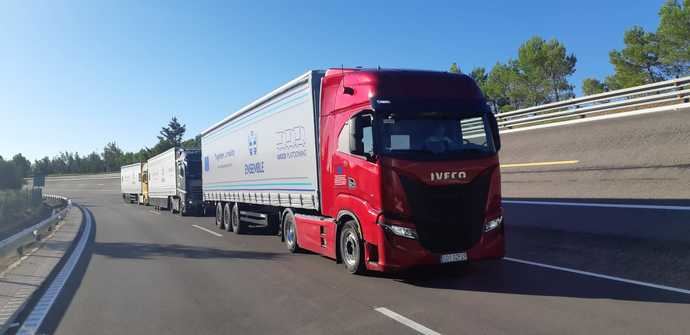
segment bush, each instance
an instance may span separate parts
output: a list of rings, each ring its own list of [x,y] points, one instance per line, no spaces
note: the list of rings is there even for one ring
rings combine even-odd
[[[0,190],[12,189],[16,190],[21,189],[24,183],[23,175],[23,171],[12,161],[5,161],[0,158]]]
[[[40,194],[36,194],[30,190],[0,190],[0,226],[20,222],[33,217],[38,216],[42,213],[42,208]]]

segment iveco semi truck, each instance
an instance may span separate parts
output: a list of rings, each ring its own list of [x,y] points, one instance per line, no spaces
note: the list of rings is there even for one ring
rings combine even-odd
[[[466,75],[441,72],[394,70],[332,69],[325,71],[310,71],[255,101],[202,132],[203,198],[207,208],[215,207],[217,226],[241,234],[254,227],[265,226],[279,232],[288,250],[292,252],[302,248],[342,262],[351,273],[359,273],[365,270],[394,271],[418,265],[458,262],[503,257],[505,250],[498,153],[500,144],[496,121],[477,85]]]
[[[201,183],[201,168],[200,151],[196,149],[186,149],[174,147],[164,152],[151,158],[146,162],[148,178],[148,203],[158,208],[164,208],[183,215],[200,213],[202,204]]]

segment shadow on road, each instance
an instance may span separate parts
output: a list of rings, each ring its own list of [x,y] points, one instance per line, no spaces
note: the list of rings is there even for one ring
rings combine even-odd
[[[141,243],[133,242],[99,242],[94,244],[93,253],[113,258],[142,259],[150,259],[158,257],[175,257],[195,259],[209,259],[213,258],[242,259],[269,260],[281,256],[280,253],[230,250],[174,244]]]
[[[608,299],[647,302],[690,304],[690,295],[581,275],[500,260],[495,260],[461,266],[440,266],[422,267],[394,274],[372,274],[373,277],[379,277],[400,282],[419,287],[438,289],[481,292],[502,293],[522,295],[565,297],[592,299]]]

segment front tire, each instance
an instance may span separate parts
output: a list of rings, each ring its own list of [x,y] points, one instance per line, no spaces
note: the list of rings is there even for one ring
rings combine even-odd
[[[300,250],[299,246],[297,242],[297,229],[295,220],[294,216],[291,212],[287,212],[284,216],[283,220],[282,229],[283,238],[287,248],[290,253],[295,253]]]
[[[358,231],[355,221],[351,220],[344,224],[339,237],[340,254],[343,262],[349,273],[356,274],[361,274],[365,271],[363,249],[363,243]]]

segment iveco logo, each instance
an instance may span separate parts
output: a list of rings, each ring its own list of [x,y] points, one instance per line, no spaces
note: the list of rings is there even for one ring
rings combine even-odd
[[[460,179],[465,179],[466,177],[466,172],[462,171],[447,171],[443,172],[431,172],[430,175],[431,181],[445,180]]]

